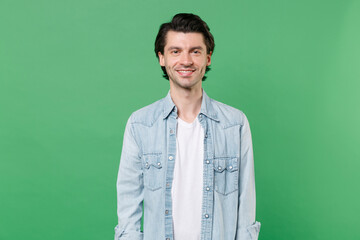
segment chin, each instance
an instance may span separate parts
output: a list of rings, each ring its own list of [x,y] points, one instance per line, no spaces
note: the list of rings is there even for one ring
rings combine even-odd
[[[180,77],[172,78],[170,76],[170,79],[174,79],[175,80],[171,80],[174,84],[182,88],[189,89],[190,89],[196,85],[199,83],[197,82],[201,82],[201,78],[200,80],[195,79],[192,77],[187,77],[189,78],[184,77]]]
[[[184,88],[189,89],[190,89],[197,85],[198,82],[188,82],[184,83],[180,82],[179,85]]]

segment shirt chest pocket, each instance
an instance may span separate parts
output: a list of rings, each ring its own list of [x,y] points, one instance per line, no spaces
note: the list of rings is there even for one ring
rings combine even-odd
[[[216,191],[221,194],[226,195],[235,191],[238,190],[238,159],[236,158],[217,158],[213,160],[214,166],[214,171],[215,191]]]
[[[163,166],[162,161],[161,154],[145,154],[147,155],[143,155],[143,159],[144,179],[144,187],[150,190],[154,191],[159,189],[162,187],[163,173],[163,169],[162,171]]]

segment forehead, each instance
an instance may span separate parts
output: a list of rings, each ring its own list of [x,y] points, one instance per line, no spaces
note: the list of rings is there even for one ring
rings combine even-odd
[[[200,46],[206,48],[203,35],[202,33],[192,32],[185,33],[183,32],[169,31],[166,36],[166,41],[165,48],[170,47],[174,47],[174,46],[178,47],[182,47],[187,48],[185,47]]]

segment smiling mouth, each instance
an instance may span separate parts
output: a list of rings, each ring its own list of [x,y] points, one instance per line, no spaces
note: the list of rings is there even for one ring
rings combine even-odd
[[[192,73],[196,70],[175,70],[182,76],[188,76],[192,75]]]

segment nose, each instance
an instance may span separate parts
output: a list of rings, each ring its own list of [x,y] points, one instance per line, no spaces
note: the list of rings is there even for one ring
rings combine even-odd
[[[190,54],[190,53],[183,52],[183,54],[181,56],[180,63],[185,66],[189,66],[193,64],[192,58]]]

